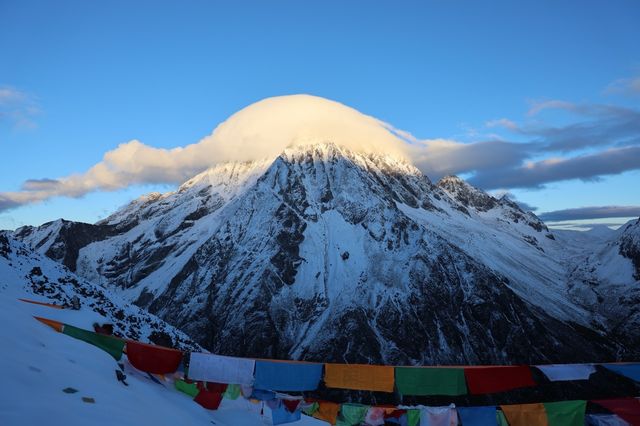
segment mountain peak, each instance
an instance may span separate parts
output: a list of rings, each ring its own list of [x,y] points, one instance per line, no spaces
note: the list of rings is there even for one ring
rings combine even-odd
[[[447,175],[443,177],[438,181],[437,185],[441,187],[448,186],[470,186],[468,183],[458,176],[456,175]]]
[[[496,207],[497,203],[496,199],[483,191],[474,187],[459,177],[454,175],[447,175],[438,181],[437,186],[449,194],[453,198],[466,207],[472,207],[480,211],[486,211]]]
[[[284,161],[293,162],[307,161],[311,159],[318,161],[334,161],[340,158],[345,158],[361,166],[366,169],[366,163],[374,163],[384,168],[388,171],[393,171],[414,176],[420,176],[427,179],[421,172],[406,159],[391,154],[379,152],[362,152],[351,149],[346,146],[340,145],[329,141],[306,144],[302,144],[291,147],[285,149],[280,156]]]

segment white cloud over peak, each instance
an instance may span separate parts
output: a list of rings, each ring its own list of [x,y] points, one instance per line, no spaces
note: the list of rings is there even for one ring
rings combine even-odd
[[[83,173],[52,179],[26,180],[19,191],[0,193],[0,211],[58,196],[79,197],[93,191],[113,191],[137,184],[152,183],[179,184],[212,166],[226,161],[246,161],[276,157],[288,147],[318,142],[332,142],[355,151],[381,153],[402,157],[414,164],[434,180],[448,174],[471,174],[471,183],[485,189],[538,188],[549,182],[572,179],[592,180],[605,175],[640,169],[640,111],[608,105],[578,104],[555,100],[534,105],[530,111],[533,116],[547,109],[570,110],[577,120],[564,126],[519,124],[507,118],[487,122],[490,126],[503,128],[508,132],[518,136],[519,142],[498,138],[465,143],[449,139],[418,139],[411,134],[337,102],[306,95],[292,95],[265,99],[243,109],[222,123],[208,136],[193,144],[171,149],[155,148],[133,139],[104,154],[102,160]],[[13,94],[0,92],[0,97],[10,98]]]
[[[374,118],[360,113],[356,110],[336,102],[308,95],[294,95],[266,99],[251,105],[238,112],[222,123],[208,136],[193,144],[171,149],[155,148],[134,140],[121,144],[105,154],[101,161],[83,173],[54,179],[30,180],[24,182],[20,191],[0,193],[0,210],[40,201],[57,196],[79,197],[96,190],[111,191],[142,183],[167,183],[178,184],[219,163],[229,161],[248,161],[266,158],[275,158],[288,147],[316,142],[332,142],[356,151],[377,152],[399,156],[408,159],[407,144],[387,129],[385,124]]]

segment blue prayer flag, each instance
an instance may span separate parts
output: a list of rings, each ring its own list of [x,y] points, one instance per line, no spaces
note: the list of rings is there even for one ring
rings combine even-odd
[[[276,391],[308,391],[317,389],[322,376],[323,364],[303,363],[273,362],[269,361],[256,361],[254,388],[265,389]]]
[[[606,368],[618,374],[622,375],[635,381],[640,383],[640,364],[601,364]]]
[[[484,406],[480,407],[456,407],[462,425],[467,426],[474,426],[497,425],[496,410],[496,406]]]
[[[297,410],[292,413],[288,411],[282,401],[278,401],[277,407],[272,408],[272,422],[274,426],[285,423],[295,422],[301,419],[301,410]]]

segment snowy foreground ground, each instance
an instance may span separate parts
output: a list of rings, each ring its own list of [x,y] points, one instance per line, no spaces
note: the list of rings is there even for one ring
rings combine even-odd
[[[231,426],[271,424],[271,412],[265,405],[261,416],[262,405],[252,403],[242,398],[234,401],[224,399],[218,411],[208,411],[196,404],[186,395],[174,390],[171,383],[159,384],[127,364],[125,370],[129,387],[116,380],[117,361],[96,347],[57,332],[33,319],[34,314],[90,329],[93,322],[105,320],[100,315],[85,308],[79,311],[58,310],[17,301],[19,297],[35,298],[23,290],[0,283],[0,339],[2,346],[0,361],[4,367],[0,397],[0,425],[137,425],[212,425]],[[301,420],[290,425],[326,425],[327,423],[305,416]],[[77,393],[64,393],[64,388],[75,388]],[[83,397],[93,398],[93,403],[83,401]]]

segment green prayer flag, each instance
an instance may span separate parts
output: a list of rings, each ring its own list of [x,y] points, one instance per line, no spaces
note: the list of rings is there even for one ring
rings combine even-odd
[[[194,398],[198,395],[199,391],[197,387],[196,383],[188,383],[185,381],[181,379],[174,381],[174,385],[176,389]]]
[[[585,419],[586,401],[582,400],[577,400],[573,401],[565,401],[546,403],[543,404],[547,413],[548,423],[549,426],[580,426],[584,425]]]
[[[311,416],[317,411],[319,410],[319,406],[318,402],[314,402],[309,406],[307,407],[302,409],[302,410],[306,415]]]
[[[408,426],[416,426],[419,424],[420,420],[420,410],[414,409],[409,409],[408,408],[407,413]]]
[[[395,382],[400,394],[407,395],[446,395],[451,396],[467,394],[467,388],[463,368],[442,368],[420,367],[395,367]]]
[[[509,426],[508,422],[504,414],[501,410],[497,410],[496,413],[496,419],[498,426]]]
[[[336,426],[359,426],[365,419],[369,406],[358,404],[341,404],[339,415],[337,419]]]
[[[237,399],[240,395],[241,391],[240,385],[234,384],[229,384],[226,389],[223,395],[224,398],[227,399],[233,400]]]
[[[81,329],[70,325],[65,324],[63,328],[63,333],[67,335],[91,344],[107,352],[117,360],[121,359],[123,351],[125,345],[125,341],[112,336],[98,334],[90,331]]]

